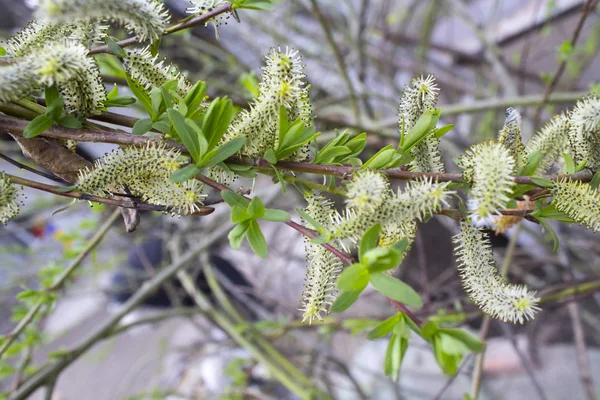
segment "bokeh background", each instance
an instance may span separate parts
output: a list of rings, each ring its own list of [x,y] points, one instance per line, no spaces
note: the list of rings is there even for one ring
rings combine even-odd
[[[337,129],[369,133],[365,158],[385,145],[398,143],[397,105],[404,86],[414,77],[434,73],[441,91],[442,123],[456,126],[441,142],[447,170],[457,171],[453,158],[471,143],[494,137],[502,126],[506,107],[513,106],[522,113],[524,139],[529,138],[543,123],[587,93],[600,91],[600,60],[596,43],[600,37],[599,9],[584,10],[589,1],[575,0],[405,0],[322,0],[310,1],[277,1],[271,12],[244,11],[215,30],[212,25],[162,39],[161,54],[177,64],[191,80],[206,80],[210,97],[228,95],[238,107],[248,107],[254,80],[259,79],[262,58],[272,46],[296,48],[304,58],[320,139],[332,138]],[[415,340],[404,361],[399,381],[392,382],[382,374],[387,340],[365,341],[365,334],[352,329],[352,321],[384,319],[394,310],[381,296],[368,292],[347,312],[311,326],[301,324],[298,310],[305,270],[304,242],[298,233],[280,224],[263,224],[269,247],[268,260],[260,260],[245,244],[240,251],[230,250],[225,234],[210,253],[218,276],[230,297],[282,353],[336,399],[461,399],[470,389],[475,357],[467,357],[456,377],[443,376],[426,344]],[[144,306],[127,316],[125,323],[156,318],[103,341],[70,366],[58,380],[52,399],[70,400],[255,398],[260,399],[294,398],[209,320],[203,318],[173,281]],[[550,303],[535,320],[519,327],[492,321],[483,371],[481,399],[591,399],[600,394],[600,295],[587,294]],[[218,207],[213,215],[203,218],[174,218],[147,213],[135,233],[126,234],[120,220],[116,222],[105,240],[91,256],[74,284],[62,293],[55,311],[37,325],[44,344],[15,355],[16,364],[25,353],[38,366],[53,352],[74,346],[111,315],[142,282],[228,220],[228,207]],[[0,334],[13,328],[11,317],[21,286],[35,286],[41,270],[66,263],[105,220],[110,210],[27,191],[26,207],[15,222],[0,228]],[[553,254],[551,240],[535,224],[523,221],[508,280],[523,282],[543,292],[577,282],[597,283],[600,278],[600,238],[579,226],[555,225],[562,247]],[[426,303],[418,315],[459,315],[455,323],[479,335],[482,317],[467,301],[454,266],[451,238],[458,231],[455,221],[437,216],[421,227],[415,245],[398,274],[420,292]],[[302,197],[290,186],[285,194],[265,176],[255,181],[240,179],[234,185],[254,190],[273,207],[291,211],[304,205]],[[29,2],[0,0],[0,35],[6,38],[28,22],[32,12]],[[77,150],[92,160],[111,150],[110,145],[84,144]],[[186,0],[166,0],[176,19],[185,17]],[[495,253],[502,260],[510,232],[494,237]],[[13,142],[1,140],[0,151],[19,159],[20,152]],[[206,264],[206,257],[191,264],[198,286],[206,285],[197,267]],[[0,161],[1,169],[28,178],[28,174]],[[105,71],[105,82],[122,85],[124,80]],[[1,382],[4,390],[16,384],[9,373]],[[32,397],[43,399],[43,390]]]

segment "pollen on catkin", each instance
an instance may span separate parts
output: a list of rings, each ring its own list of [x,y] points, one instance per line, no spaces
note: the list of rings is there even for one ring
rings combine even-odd
[[[329,313],[329,308],[333,302],[336,293],[335,284],[343,266],[341,260],[322,246],[310,243],[307,239],[305,243],[307,266],[305,281],[305,285],[299,310],[303,312],[303,320],[312,323],[314,319],[322,320],[321,313]],[[333,203],[320,193],[313,193],[305,197],[308,203],[304,211],[328,230],[331,222],[329,216],[334,212]],[[309,226],[311,228],[317,227]]]
[[[554,117],[535,135],[527,142],[525,149],[527,156],[538,151],[541,155],[541,160],[535,172],[544,174],[549,171],[560,156],[569,147],[568,136],[570,125],[570,120],[569,116],[563,113]]]
[[[499,273],[496,267],[490,242],[488,236],[479,229],[464,221],[461,225],[461,232],[452,238],[455,245],[455,254],[457,258],[457,266],[463,286],[472,301],[484,312],[492,317],[505,322],[520,323],[533,318],[540,309],[538,308],[539,299],[534,291],[530,291],[526,286],[509,284]]]
[[[186,12],[194,15],[195,16],[200,16],[226,5],[230,3],[225,0],[190,0],[191,7],[186,8]],[[226,24],[231,15],[231,11],[229,11],[218,15],[210,19],[205,22],[204,26],[206,26],[210,23],[212,23],[215,29],[218,39],[217,27],[222,24]]]
[[[168,81],[173,80],[177,80],[177,93],[183,97],[191,86],[189,80],[172,64],[164,66],[164,60],[158,61],[159,55],[152,56],[148,46],[146,48],[127,51],[127,56],[124,60],[124,66],[131,79],[147,90],[161,86]]]
[[[463,176],[466,182],[472,183],[470,203],[470,208],[476,218],[485,218],[494,215],[510,200],[509,196],[511,192],[514,179],[515,162],[508,149],[503,145],[490,140],[471,146],[457,164],[464,169]]]
[[[363,170],[356,173],[346,186],[346,205],[354,210],[374,212],[389,196],[390,187],[388,179],[382,174],[376,171],[370,170]]]
[[[282,106],[286,109],[290,122],[300,117],[306,126],[312,122],[312,108],[308,100],[308,88],[306,84],[302,61],[297,50],[288,49],[284,52],[279,49],[271,49],[265,59],[258,95],[250,106],[250,110],[242,110],[236,117],[222,140],[227,141],[239,137],[246,137],[246,142],[242,153],[248,156],[262,157],[267,149],[278,147],[278,133],[279,111]],[[299,161],[305,160],[308,155],[308,147],[304,146],[286,158],[286,160]]]
[[[108,21],[123,25],[132,32],[142,41],[148,40],[153,41],[161,37],[164,32],[165,26],[169,19],[169,15],[161,1],[149,0],[40,0],[36,12],[36,17],[47,20],[52,23],[74,22],[85,21]]]
[[[86,116],[98,115],[103,111],[107,93],[100,76],[100,72],[94,60],[90,57],[86,57],[84,62],[87,66],[84,68],[84,72],[70,80],[63,82],[57,86],[64,99],[64,107],[67,112],[79,115]]]
[[[576,164],[586,161],[588,168],[595,169],[600,167],[600,99],[594,95],[591,95],[578,101],[571,115],[571,122],[569,130],[569,140],[573,153],[573,157]]]
[[[515,109],[511,107],[506,109],[505,118],[505,122],[503,128],[500,130],[497,142],[505,146],[509,151],[515,162],[513,174],[517,174],[520,169],[525,166],[527,160],[525,151],[525,147],[522,142],[521,125],[521,114]]]
[[[433,75],[429,75],[425,78],[421,77],[413,79],[405,88],[402,95],[399,106],[399,126],[402,133],[407,134],[424,112],[435,108],[439,94],[439,88],[438,88]],[[410,164],[411,171],[430,172],[443,172],[445,171],[439,146],[439,141],[435,136],[430,135],[411,149],[411,153],[415,158]]]
[[[0,223],[6,225],[8,221],[15,217],[19,213],[22,203],[19,198],[20,194],[18,189],[3,172],[0,175]]]
[[[49,43],[63,39],[69,34],[70,28],[65,24],[51,24],[46,21],[34,19],[25,26],[22,30],[18,32],[7,41],[7,49],[9,54],[13,57],[22,57],[29,54],[34,51],[41,49]]]
[[[589,184],[577,181],[573,181],[566,178],[559,181],[554,181],[551,190],[553,197],[552,203],[558,209],[576,221],[586,226],[594,232],[600,232],[600,193],[596,190],[592,188]]]

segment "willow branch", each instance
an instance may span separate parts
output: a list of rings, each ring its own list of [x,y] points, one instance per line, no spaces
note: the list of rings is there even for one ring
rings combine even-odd
[[[56,195],[81,200],[91,201],[121,207],[146,211],[169,212],[169,207],[144,203],[137,200],[121,200],[113,198],[106,198],[87,194],[72,190],[64,192],[65,187],[61,186],[49,185],[23,178],[8,174],[4,174],[13,183],[46,192]],[[211,214],[215,208],[201,206],[200,209],[191,215],[200,216]]]
[[[165,36],[185,29],[204,24],[213,18],[221,14],[232,11],[232,7],[231,2],[204,14],[193,18],[186,22],[184,22],[166,29],[163,35]],[[116,43],[121,47],[126,47],[141,43],[137,37],[131,37]],[[110,54],[112,52],[108,46],[102,46],[96,47],[90,50],[89,54],[93,55],[96,54],[106,53]]]

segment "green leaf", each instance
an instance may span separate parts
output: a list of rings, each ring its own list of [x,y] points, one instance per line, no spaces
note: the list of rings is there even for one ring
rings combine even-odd
[[[120,45],[116,42],[110,37],[106,37],[106,42],[109,48],[113,54],[119,58],[123,59],[123,58],[127,57],[127,54]]]
[[[331,307],[330,311],[335,313],[344,311],[350,307],[357,299],[362,291],[363,290],[352,290],[348,291],[343,291],[339,294],[334,302]]]
[[[113,89],[107,94],[106,98],[107,100],[111,100],[118,96],[119,91],[118,86],[117,84],[113,84]]]
[[[330,234],[326,233],[315,237],[309,241],[312,243],[318,245],[327,243],[332,239]]]
[[[113,99],[104,101],[104,106],[107,107],[122,107],[130,105],[135,103],[136,102],[135,98],[134,98],[130,96],[120,96]]]
[[[556,209],[555,204],[550,204],[542,209],[534,215],[535,218],[541,217],[544,218],[556,220],[562,222],[568,223],[572,223],[576,222],[576,221],[561,211]]]
[[[193,164],[187,166],[172,173],[170,177],[170,181],[177,183],[181,183],[190,179],[191,179],[200,172],[200,168]]]
[[[154,129],[164,134],[166,134],[170,132],[170,124],[164,121],[157,121],[159,122],[154,122],[152,126]]]
[[[46,114],[41,114],[29,122],[26,126],[23,132],[23,136],[26,138],[32,138],[37,136],[44,132],[52,126],[54,121]]]
[[[147,118],[142,118],[144,119],[139,119],[134,125],[132,131],[133,135],[142,135],[149,131],[152,127],[153,123],[151,119]]]
[[[591,189],[593,190],[597,189],[600,185],[600,170],[594,174],[590,184]]]
[[[201,155],[200,143],[198,138],[199,136],[186,122],[185,118],[177,111],[171,108],[170,107],[167,111],[169,119],[173,125],[177,134],[184,144],[195,162],[199,162]]]
[[[248,220],[237,225],[229,232],[228,237],[230,245],[233,249],[239,249],[247,232],[249,228]]]
[[[0,56],[6,56],[7,53],[5,48],[1,46],[0,47]]]
[[[62,115],[64,103],[64,99],[61,97],[57,97],[53,102],[48,104],[46,109],[45,114],[54,120],[57,120]]]
[[[366,144],[367,134],[363,132],[345,143],[345,147],[347,147],[351,150],[351,154],[347,158],[357,157],[363,150]]]
[[[402,318],[401,314],[396,314],[385,320],[375,327],[367,336],[367,340],[373,340],[381,338],[388,334],[392,331],[394,327]]]
[[[556,234],[553,230],[551,226],[542,218],[536,218],[536,219],[542,226],[545,232],[547,232],[550,236],[553,242],[553,250],[551,251],[555,252],[558,248],[559,244],[559,240]]]
[[[207,110],[202,123],[202,129],[205,133],[209,151],[217,145],[227,130],[233,116],[233,105],[231,100],[225,97],[223,98],[217,98],[212,101]]]
[[[376,169],[380,169],[384,167],[393,160],[394,156],[396,152],[392,145],[388,145],[380,150],[362,165],[361,169],[365,169],[369,168]]]
[[[338,164],[335,161],[338,157],[350,154],[351,152],[350,148],[343,146],[337,146],[329,148],[325,149],[325,148],[319,151],[311,163],[321,165],[325,165]]]
[[[359,260],[363,261],[363,258],[366,252],[377,247],[379,236],[381,229],[381,225],[378,223],[365,232],[360,242],[359,251]]]
[[[49,87],[44,90],[44,95],[45,101],[47,106],[53,103],[60,97],[57,87],[53,85],[53,86]]]
[[[357,263],[353,264],[347,268],[340,274],[336,283],[337,288],[341,290],[348,291],[352,291],[357,290],[362,291],[367,285],[369,281],[369,271],[361,264]]]
[[[420,297],[416,291],[408,285],[400,280],[382,272],[370,273],[370,281],[377,291],[390,298],[409,306],[421,307],[423,303]]]
[[[439,336],[435,336],[432,343],[435,357],[438,364],[442,369],[445,374],[449,375],[453,375],[456,373],[457,369],[459,363],[462,358],[461,356],[452,355],[445,352]]]
[[[248,212],[246,208],[241,207],[237,205],[236,205],[232,207],[231,214],[231,222],[234,223],[238,223],[246,221],[253,219],[253,218],[252,214]]]
[[[452,124],[448,124],[448,125],[443,126],[434,130],[433,133],[434,136],[438,139],[439,139],[447,133],[451,131],[454,127],[456,125]]]
[[[230,190],[224,190],[220,192],[223,199],[230,207],[239,206],[245,209],[249,206],[249,201],[241,195]]]
[[[270,11],[274,9],[274,7],[271,0],[243,0],[236,4],[236,8],[240,8],[254,10],[261,10]]]
[[[385,375],[390,377],[395,382],[398,378],[402,362],[408,347],[408,341],[396,334],[393,333],[388,344],[384,361],[384,371]]]
[[[242,74],[237,81],[246,89],[248,93],[248,97],[253,98],[257,97],[260,92],[258,80],[256,76],[257,75],[252,72]]]
[[[275,174],[274,181],[277,180],[275,181],[279,182],[282,188],[282,193],[286,194],[286,182],[284,173],[280,172],[275,166],[271,165],[272,169],[273,169]]]
[[[291,218],[290,214],[282,210],[272,209],[265,209],[263,215],[261,219],[270,221],[275,222],[286,222],[290,220]]]
[[[528,155],[528,156],[526,165],[523,167],[519,173],[519,175],[524,176],[530,176],[534,174],[542,158],[542,156],[540,152],[534,152]]]
[[[149,49],[152,56],[156,56],[159,52],[159,49],[161,42],[162,37],[159,37],[152,42]]]
[[[234,155],[239,152],[244,145],[246,140],[246,137],[238,137],[227,142],[222,145],[218,149],[217,153],[206,161],[202,166],[207,168],[218,164],[226,160]]]
[[[311,225],[310,227],[315,230],[321,234],[325,233],[326,231],[324,227],[307,213],[304,210],[297,208],[296,211],[307,223]]]
[[[203,81],[197,81],[192,87],[185,95],[184,100],[186,104],[188,109],[188,114],[185,116],[188,117],[195,111],[199,108],[201,104],[204,99],[206,92],[206,83]]]
[[[277,158],[275,152],[272,148],[268,148],[265,152],[264,157],[265,160],[271,164],[276,164],[277,162]]]
[[[137,82],[133,81],[128,74],[126,78],[127,80],[128,86],[136,98],[138,99],[153,121],[155,120],[155,115],[152,104],[152,101],[149,96],[145,89],[140,85]]]
[[[56,122],[61,126],[68,128],[75,129],[80,129],[84,126],[83,125],[80,120],[74,117],[69,115],[65,115],[65,116],[60,117]]]
[[[440,109],[435,109],[433,110],[426,110],[419,118],[415,124],[407,134],[402,137],[400,149],[405,153],[421,141],[428,135],[438,122],[440,114]]]
[[[547,188],[551,188],[553,186],[552,181],[549,180],[545,178],[537,177],[533,176],[530,178],[532,181],[532,182],[541,187]]]
[[[401,254],[396,250],[392,248],[375,248],[366,252],[361,261],[367,268],[370,273],[383,272],[395,268],[400,264],[401,258]]]
[[[266,258],[268,251],[266,241],[262,233],[258,224],[255,220],[249,220],[249,227],[247,232],[246,237],[251,247],[256,254],[263,259]]]
[[[259,197],[254,197],[251,201],[247,209],[250,214],[254,217],[256,218],[260,218],[265,215],[264,214],[265,210],[264,204]]]
[[[584,160],[582,161],[576,165],[575,170],[575,172],[578,172],[584,169],[587,164],[587,160]]]
[[[575,164],[573,159],[569,154],[565,153],[562,154],[565,161],[565,165],[567,174],[571,174],[570,175],[575,173]]]
[[[469,350],[479,353],[485,351],[486,344],[474,336],[465,331],[461,329],[453,328],[439,328],[439,332],[441,332],[454,338],[462,342],[467,346]]]

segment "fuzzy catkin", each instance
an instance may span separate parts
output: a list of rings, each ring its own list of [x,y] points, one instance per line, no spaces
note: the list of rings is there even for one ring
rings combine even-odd
[[[0,223],[6,225],[8,221],[14,218],[19,213],[22,203],[19,198],[20,194],[18,189],[3,172],[0,175]]]
[[[124,66],[131,79],[147,90],[161,86],[168,81],[173,80],[177,80],[177,91],[180,96],[184,96],[191,86],[189,80],[172,64],[164,66],[164,60],[158,61],[159,55],[152,56],[148,46],[146,48],[127,51],[127,56],[124,60]]]
[[[278,147],[278,134],[279,110],[283,106],[288,113],[288,118],[291,122],[299,117],[307,127],[312,122],[312,110],[308,98],[309,86],[306,85],[302,61],[297,50],[288,49],[284,52],[279,49],[271,49],[265,59],[265,64],[259,88],[259,94],[250,106],[250,110],[242,110],[233,121],[224,137],[224,142],[239,137],[246,137],[246,142],[242,153],[248,156],[262,157],[267,149]],[[308,146],[304,146],[286,158],[286,160],[303,161],[308,157]]]
[[[164,32],[165,26],[169,19],[169,15],[161,1],[147,0],[40,0],[36,12],[38,18],[47,20],[52,23],[88,21],[109,21],[123,25],[132,32],[142,41],[148,40],[153,41],[161,37]]]
[[[539,310],[538,304],[540,299],[536,296],[536,292],[530,291],[525,286],[509,284],[499,273],[496,267],[490,242],[488,236],[479,229],[464,221],[461,225],[461,232],[452,238],[455,245],[455,254],[457,258],[457,265],[463,286],[472,301],[488,315],[505,322],[520,323],[533,318]]]
[[[464,156],[459,160],[459,166],[464,170],[463,175],[465,182],[472,183],[470,203],[470,208],[476,218],[485,218],[495,215],[508,202],[514,180],[515,161],[508,148],[501,144],[493,141],[488,141],[476,144],[467,149]]]
[[[405,87],[399,105],[399,126],[401,131],[407,134],[416,123],[420,116],[427,110],[434,110],[439,96],[439,91],[433,75],[429,75],[425,78],[421,77],[412,79],[410,84]],[[432,135],[428,135],[425,139],[416,145],[410,150],[415,159],[409,164],[412,171],[427,172],[443,172],[445,171],[439,146],[439,139]]]
[[[538,151],[541,155],[541,160],[535,172],[543,174],[549,171],[563,152],[567,151],[569,147],[568,136],[570,125],[570,120],[569,116],[563,113],[552,118],[547,124],[543,126],[541,130],[527,142],[525,150],[528,155]]]
[[[577,103],[571,114],[571,121],[569,129],[569,140],[573,154],[576,165],[586,160],[588,168],[595,169],[600,167],[600,99],[595,96],[591,95],[577,102]]]
[[[589,184],[570,180],[565,178],[559,181],[554,181],[551,190],[555,207],[576,221],[586,226],[594,232],[600,232],[600,194],[597,189],[593,189]]]

